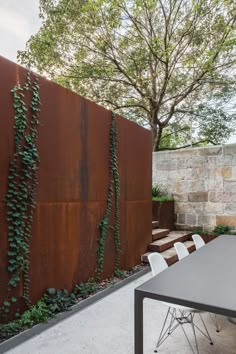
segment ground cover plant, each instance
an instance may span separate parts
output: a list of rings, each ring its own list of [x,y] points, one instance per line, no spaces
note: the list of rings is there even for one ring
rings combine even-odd
[[[197,228],[193,230],[193,233],[196,234],[202,235],[217,236],[225,234],[235,234],[235,230],[231,228],[231,227],[227,225],[221,224],[222,225],[218,225],[211,231],[204,231],[203,228]]]
[[[75,286],[71,293],[64,289],[49,288],[38,302],[34,305],[30,306],[28,310],[21,315],[17,312],[15,320],[5,323],[0,323],[0,343],[23,331],[28,329],[38,324],[47,322],[58,313],[65,311],[69,311],[72,306],[93,295],[105,289],[113,286],[128,277],[148,267],[146,264],[140,264],[127,271],[120,271],[119,274],[109,279],[107,279],[98,283],[92,278],[85,282],[81,282]]]
[[[224,224],[220,225],[219,225],[214,228],[213,233],[215,236],[219,236],[220,235],[229,233],[231,230],[231,228],[227,225],[222,225]]]

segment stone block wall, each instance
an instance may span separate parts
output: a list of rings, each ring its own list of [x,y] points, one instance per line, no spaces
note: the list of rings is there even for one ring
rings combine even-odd
[[[198,148],[192,148],[173,151],[157,152],[153,152],[153,184],[157,183],[166,189],[175,199],[176,228],[181,229],[194,229],[198,227],[202,227],[206,230],[211,230],[217,225],[223,224],[236,227],[236,144]]]

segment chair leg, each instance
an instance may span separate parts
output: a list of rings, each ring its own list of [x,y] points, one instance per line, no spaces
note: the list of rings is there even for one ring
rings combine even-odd
[[[194,313],[190,313],[187,319],[189,318],[189,322],[184,322],[186,323],[190,323],[193,331],[195,342],[196,349],[196,353],[199,354],[199,351],[197,339],[196,332],[195,328],[199,330],[210,342],[210,344],[214,344],[213,343],[211,339],[211,338],[204,321],[201,315],[202,314],[199,314],[205,329],[206,333],[203,332],[194,322]],[[187,340],[192,351],[195,354],[195,352],[187,335],[184,329],[183,323],[182,325],[181,323],[181,327]]]
[[[173,326],[176,318],[176,311],[174,308],[170,308],[169,306],[164,322],[154,351],[156,354],[158,351],[158,349],[163,342],[168,338],[170,334],[174,332],[174,330],[179,326],[178,322],[175,326]],[[169,324],[166,326],[169,316],[171,317],[170,320]],[[166,327],[166,330],[165,328]]]
[[[197,354],[199,354],[199,352],[197,340],[196,334],[195,327],[193,320],[193,316],[194,317],[192,313],[191,316],[191,324],[194,335],[196,348],[197,352]]]
[[[220,328],[218,323],[217,316],[218,315],[214,314],[214,319],[211,313],[209,313],[211,319],[213,323],[216,328],[216,332],[220,333],[218,332],[220,332]]]
[[[172,308],[172,313],[170,310],[171,319],[168,330],[168,334],[169,336],[172,332],[173,325],[175,321],[175,316],[176,318],[175,311],[177,310],[173,309]]]
[[[199,312],[199,315],[203,324],[203,325],[205,329],[205,333],[194,323],[195,328],[196,328],[209,340],[211,345],[213,345],[213,343],[210,335],[207,328],[205,323],[201,314]]]
[[[156,347],[154,351],[156,354],[157,352],[157,350],[160,345],[160,344],[162,340],[163,336],[162,337],[164,330],[165,326],[170,313],[171,308],[169,307],[165,318],[164,323],[162,328],[157,342]]]
[[[190,341],[184,328],[184,324],[181,323],[180,326],[181,324],[181,328],[186,338],[191,349],[193,353],[194,354],[195,354],[194,350]],[[191,322],[191,319],[190,320]]]
[[[193,353],[194,354],[199,354],[199,350],[197,340],[196,332],[195,328],[199,330],[210,342],[210,344],[213,344],[212,340],[204,321],[200,313],[199,314],[205,330],[205,332],[198,327],[194,322],[194,315],[196,314],[191,312],[187,313],[180,310],[179,309],[180,316],[177,315],[177,310],[173,308],[169,307],[158,339],[154,352],[157,353],[160,346],[169,336],[169,335],[173,333],[178,326],[180,325],[191,349]],[[196,353],[190,341],[184,328],[185,323],[186,324],[191,324],[194,336],[196,349]],[[169,323],[167,325],[169,316],[171,317]]]

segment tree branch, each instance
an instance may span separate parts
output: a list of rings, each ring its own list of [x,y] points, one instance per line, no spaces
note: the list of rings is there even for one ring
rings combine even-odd
[[[197,142],[190,144],[185,145],[180,147],[172,148],[162,148],[158,149],[158,151],[171,150],[177,150],[189,147],[196,146],[203,143],[211,143],[213,145],[217,145],[216,143],[208,139],[204,139],[206,140],[201,140]]]

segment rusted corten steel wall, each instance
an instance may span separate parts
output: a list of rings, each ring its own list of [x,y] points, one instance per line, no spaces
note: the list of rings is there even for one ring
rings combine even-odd
[[[38,146],[40,155],[39,180],[37,191],[37,204],[34,215],[31,243],[30,292],[33,302],[39,298],[48,287],[72,289],[73,285],[94,275],[97,261],[97,242],[99,235],[97,226],[105,211],[109,179],[109,134],[111,119],[111,112],[50,81],[40,77],[39,81],[40,89],[41,107]],[[140,262],[140,255],[146,251],[147,245],[151,240],[151,133],[136,124],[118,116],[117,121],[119,141],[118,146],[119,169],[121,193],[120,197],[121,269],[127,269]],[[9,162],[13,154],[13,103],[10,91],[18,81],[24,83],[27,71],[23,68],[1,57],[0,58],[1,81],[0,86],[0,285],[0,302],[5,298],[8,278],[7,265],[7,253],[8,247],[7,236],[6,207],[3,201],[7,188]],[[106,241],[103,279],[112,274],[114,262],[114,242],[109,234]],[[16,295],[21,295],[21,288]]]

